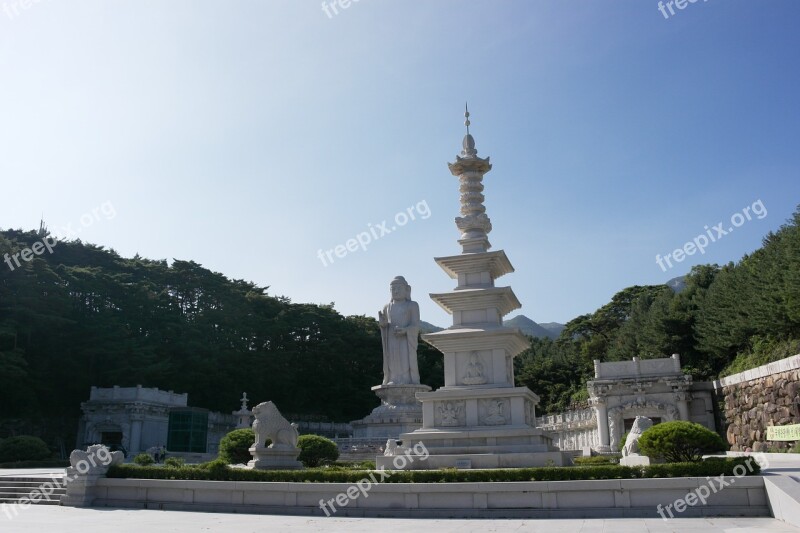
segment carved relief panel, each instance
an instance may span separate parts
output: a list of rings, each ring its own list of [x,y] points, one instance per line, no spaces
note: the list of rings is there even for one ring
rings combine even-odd
[[[461,379],[461,383],[465,385],[480,385],[488,383],[488,368],[486,360],[482,357],[478,351],[474,351],[470,353],[469,358],[462,371]]]
[[[505,425],[510,418],[510,403],[508,399],[498,398],[492,398],[488,399],[480,400],[479,405],[479,425]]]
[[[442,427],[447,427],[466,426],[466,421],[465,402],[462,400],[446,401],[435,402],[434,409],[434,420],[435,426]]]

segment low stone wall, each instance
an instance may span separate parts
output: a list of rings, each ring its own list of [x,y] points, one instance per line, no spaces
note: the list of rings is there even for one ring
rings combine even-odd
[[[536,418],[536,426],[546,431],[553,438],[553,444],[563,451],[578,451],[587,448],[595,449],[599,444],[599,438],[597,428],[597,419],[594,408],[585,408]]]
[[[709,482],[704,478],[652,479],[536,482],[462,483],[386,483],[373,485],[364,492],[354,490],[355,484],[327,483],[231,482],[125,479],[101,479],[97,482],[93,507],[106,507],[273,514],[325,515],[319,500],[327,502],[348,491],[358,493],[344,505],[336,505],[334,516],[411,517],[505,517],[557,518],[596,517],[659,517],[657,505],[668,506]],[[735,479],[736,484],[710,495],[706,504],[689,507],[678,517],[719,516],[770,516],[763,477],[753,476]]]
[[[724,378],[714,383],[718,398],[724,402],[723,422],[728,442],[732,451],[743,451],[750,447],[753,451],[765,451],[767,447],[766,438],[766,428],[772,425],[776,426],[800,423],[800,354]],[[786,443],[774,442],[769,445],[776,447],[785,447]]]
[[[344,438],[332,439],[336,443],[340,453],[339,461],[359,461],[370,460],[375,461],[377,455],[383,455],[385,446],[387,439],[383,438],[349,438]]]
[[[324,422],[316,421],[292,420],[292,422],[297,424],[300,434],[314,434],[324,436],[329,438],[344,437],[353,434],[353,429],[351,424],[347,423]]]

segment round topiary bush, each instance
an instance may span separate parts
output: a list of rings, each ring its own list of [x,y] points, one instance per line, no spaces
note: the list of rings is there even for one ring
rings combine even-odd
[[[716,433],[699,424],[686,421],[672,421],[655,425],[645,431],[637,441],[642,454],[655,458],[662,457],[668,462],[700,462],[703,454],[721,452],[726,450],[726,445],[722,438]]]
[[[226,472],[229,468],[228,464],[222,459],[218,457],[218,458],[208,462],[200,464],[199,468],[209,471],[216,474],[220,474]]]
[[[185,466],[185,459],[181,457],[168,457],[164,462],[165,466],[175,468],[181,468]]]
[[[23,461],[40,460],[46,459],[51,456],[51,452],[48,446],[42,439],[32,436],[15,436],[4,439],[0,444],[0,463]]]
[[[246,464],[253,458],[248,449],[255,443],[255,435],[253,430],[248,428],[234,430],[228,433],[221,439],[219,449],[219,459],[223,460],[226,464]]]
[[[154,458],[150,454],[146,453],[140,453],[134,457],[133,461],[136,465],[143,466],[149,466],[154,464],[155,462]]]
[[[298,446],[302,451],[297,458],[307,467],[315,467],[325,462],[332,462],[337,460],[339,456],[339,451],[336,443],[329,439],[318,435],[301,435],[298,440]]]

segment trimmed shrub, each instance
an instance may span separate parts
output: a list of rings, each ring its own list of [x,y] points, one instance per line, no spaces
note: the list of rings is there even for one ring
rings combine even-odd
[[[702,454],[726,451],[726,445],[719,435],[699,424],[686,421],[672,421],[655,425],[645,431],[637,441],[642,454],[655,458],[663,458],[669,463],[692,462],[702,461]]]
[[[761,470],[753,457],[717,458],[716,459],[690,463],[660,464],[643,467],[629,467],[617,465],[610,465],[482,470],[464,470],[452,469],[440,470],[394,471],[380,482],[390,483],[492,482],[589,480],[720,476],[757,475]],[[172,469],[155,466],[142,467],[128,464],[113,466],[109,469],[108,478],[207,480],[220,481],[287,482],[355,483],[369,477],[370,471],[336,469],[278,470],[273,471],[230,468],[222,461],[216,460],[205,464],[205,468],[190,466],[179,469]],[[742,465],[741,471],[734,472],[738,465]],[[206,467],[214,463],[217,467]]]
[[[42,439],[32,436],[15,436],[4,439],[0,444],[0,463],[23,461],[36,461],[50,458],[52,454],[48,446]]]
[[[152,465],[156,462],[153,457],[147,453],[140,453],[134,457],[133,461],[136,465],[143,466],[148,466]]]
[[[181,457],[168,457],[164,462],[165,466],[175,468],[181,468],[185,466],[185,459]]]
[[[229,464],[247,464],[252,458],[249,448],[255,443],[255,435],[253,430],[248,428],[234,430],[228,433],[221,439],[219,449],[219,458]]]
[[[373,460],[364,460],[364,461],[353,463],[353,469],[372,470],[376,470],[376,462]]]
[[[337,460],[339,456],[339,451],[336,443],[331,440],[321,436],[315,435],[301,435],[298,440],[298,446],[302,451],[297,458],[307,467],[315,467],[325,463],[333,462]]]
[[[224,459],[218,458],[216,459],[199,465],[199,470],[206,472],[213,477],[205,478],[187,478],[190,479],[216,479],[222,477],[223,479],[227,472],[230,471],[228,464]],[[189,470],[187,468],[181,470]]]

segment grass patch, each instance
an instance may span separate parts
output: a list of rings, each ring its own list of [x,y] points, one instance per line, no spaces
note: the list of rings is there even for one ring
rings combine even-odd
[[[550,481],[693,477],[718,476],[722,474],[733,476],[736,465],[752,465],[752,472],[746,467],[748,475],[758,474],[761,468],[752,458],[738,457],[722,459],[710,459],[702,462],[649,465],[645,467],[631,467],[616,465],[607,465],[480,470],[462,470],[450,469],[440,470],[394,471],[382,482],[393,483],[499,482],[528,481]],[[371,471],[320,467],[311,469],[284,471],[262,471],[230,468],[218,469],[204,469],[195,467],[171,468],[125,464],[111,467],[108,473],[109,478],[229,481],[354,483],[369,476]]]

